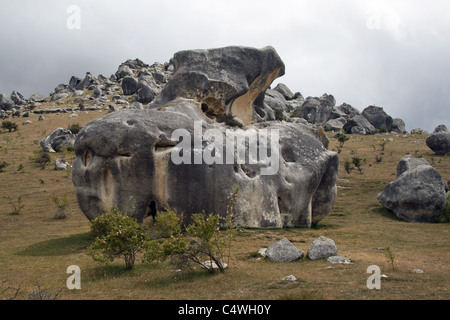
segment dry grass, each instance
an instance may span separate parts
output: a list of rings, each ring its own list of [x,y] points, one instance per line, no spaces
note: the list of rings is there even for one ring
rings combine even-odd
[[[223,274],[211,276],[206,271],[175,272],[170,265],[141,263],[139,259],[133,270],[125,271],[123,262],[118,260],[109,265],[98,265],[84,252],[90,241],[89,230],[90,224],[78,208],[70,174],[53,170],[53,164],[41,171],[29,159],[39,147],[39,141],[57,127],[67,128],[70,123],[84,124],[105,113],[91,111],[87,113],[80,112],[79,117],[70,119],[67,114],[47,114],[44,121],[37,121],[38,115],[30,115],[31,125],[21,125],[22,119],[14,119],[19,125],[19,131],[10,133],[4,131],[0,133],[0,160],[10,164],[0,175],[0,195],[7,195],[13,200],[22,196],[24,207],[20,215],[10,215],[11,207],[6,199],[1,199],[0,220],[1,229],[0,236],[0,298],[13,297],[16,288],[20,288],[16,299],[27,299],[37,282],[53,294],[63,287],[58,299],[337,299],[450,299],[450,224],[426,224],[402,222],[381,207],[376,197],[386,184],[394,179],[398,161],[407,153],[424,157],[439,171],[446,181],[450,178],[450,157],[434,156],[424,143],[426,136],[414,135],[393,135],[351,136],[340,152],[341,168],[337,203],[331,213],[315,228],[272,230],[240,229],[233,243],[229,269]],[[344,265],[331,264],[324,260],[312,261],[306,260],[290,263],[274,263],[258,256],[257,251],[284,237],[306,252],[310,243],[320,235],[332,238],[336,242],[340,255],[350,258],[353,263]],[[381,281],[381,290],[370,290],[366,287],[367,267],[374,264],[380,266],[382,273],[389,277]],[[81,269],[81,290],[66,289],[67,269],[68,265],[78,265]],[[66,219],[53,219],[57,209],[50,196],[68,194],[69,202]],[[362,175],[355,170],[348,175],[343,168],[344,161],[355,156],[366,159]],[[396,254],[396,269],[392,270],[382,250],[389,245]],[[393,138],[386,144],[382,161],[378,164],[375,158],[381,154],[380,140]],[[291,274],[297,277],[298,281],[290,282],[281,280]],[[339,143],[331,137],[330,149],[338,149]],[[423,274],[411,273],[415,267],[424,270]],[[73,155],[66,153],[66,160],[73,161]],[[52,154],[52,163],[59,154]]]

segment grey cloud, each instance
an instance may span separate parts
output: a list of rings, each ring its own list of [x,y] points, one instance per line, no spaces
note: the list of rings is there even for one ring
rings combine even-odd
[[[114,73],[120,63],[130,58],[138,58],[147,63],[167,62],[177,50],[238,45],[260,47],[273,45],[286,65],[286,74],[275,83],[282,82],[305,96],[316,96],[326,93],[333,94],[338,103],[349,103],[361,110],[371,104],[382,106],[391,115],[405,120],[408,131],[419,126],[430,132],[440,123],[450,125],[449,107],[450,103],[449,84],[450,23],[444,14],[450,10],[450,2],[435,0],[432,6],[423,1],[346,0],[342,1],[308,1],[290,0],[268,1],[238,0],[104,1],[16,1],[5,3],[0,12],[0,29],[9,31],[0,33],[0,91],[8,94],[15,89],[26,96],[36,92],[47,95],[60,83],[67,83],[72,75],[83,76],[87,71],[108,76]],[[74,3],[81,8],[81,30],[69,30],[65,24],[69,16],[65,9]]]

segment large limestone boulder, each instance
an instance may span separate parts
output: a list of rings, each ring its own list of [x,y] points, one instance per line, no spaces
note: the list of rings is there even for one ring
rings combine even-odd
[[[423,158],[415,158],[409,154],[401,159],[397,167],[397,176],[395,181],[389,183],[377,197],[382,205],[396,214],[399,219],[407,221],[418,222],[435,222],[442,213],[445,208],[446,198],[446,184],[441,175]]]
[[[445,125],[439,125],[439,126],[435,128],[434,132],[426,139],[426,143],[429,148],[438,155],[441,155],[450,154],[450,133]]]
[[[211,77],[199,76],[196,72],[184,74],[185,85],[176,73],[166,86],[173,89],[162,93],[155,100],[167,102],[161,105],[152,103],[148,109],[126,109],[106,115],[85,125],[78,135],[75,145],[76,158],[73,167],[73,179],[80,207],[88,219],[93,220],[114,205],[126,212],[135,207],[133,214],[139,221],[166,208],[177,209],[187,223],[192,214],[203,211],[225,215],[229,196],[236,185],[240,190],[234,208],[236,226],[271,228],[303,226],[308,227],[318,222],[331,210],[336,198],[336,184],[339,162],[337,154],[326,149],[327,139],[312,126],[301,123],[288,123],[276,121],[260,122],[240,128],[226,122],[217,122],[208,110],[211,105],[222,106],[233,115],[233,109],[243,96],[248,103],[255,96],[263,95],[271,73],[278,74],[271,63],[266,63],[259,73],[248,66],[277,56],[273,49],[251,50],[232,47],[229,57],[218,57],[218,51],[225,55],[228,51],[219,50],[210,56],[213,66],[201,68],[211,70],[217,61],[233,61],[238,58],[237,51],[243,54],[235,63],[242,67],[246,66],[252,70],[254,81],[249,81],[234,64],[220,71],[221,82],[212,82]],[[181,86],[177,92],[183,92],[188,96],[167,101],[169,93],[177,90],[172,81]],[[203,85],[209,86],[207,98],[198,95]],[[223,93],[232,93],[234,102],[225,99]],[[200,51],[193,54],[205,56],[208,51]],[[240,91],[235,90],[238,82],[242,85]],[[178,71],[183,69],[177,64]]]
[[[174,73],[171,79],[164,87],[161,92],[152,104],[154,108],[161,106],[175,99],[180,97],[194,100],[201,103],[203,111],[211,118],[230,113],[241,120],[245,125],[249,125],[253,122],[254,114],[254,104],[263,109],[264,92],[274,80],[285,74],[285,66],[273,47],[266,47],[262,49],[234,46],[222,48],[203,50],[191,50],[181,51],[175,54],[172,60],[174,67]]]

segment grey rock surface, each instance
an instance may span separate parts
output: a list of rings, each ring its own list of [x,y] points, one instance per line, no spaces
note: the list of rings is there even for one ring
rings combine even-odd
[[[336,256],[338,251],[334,241],[332,239],[322,236],[320,236],[320,237],[314,240],[309,247],[307,253],[308,258],[312,260],[313,260],[330,257],[331,256]]]
[[[271,261],[280,262],[290,262],[295,261],[300,259],[304,256],[304,252],[300,249],[296,248],[286,237],[272,244],[266,251],[266,255]]]
[[[75,145],[76,158],[73,167],[73,179],[80,207],[88,219],[92,220],[116,204],[125,213],[134,205],[134,215],[139,221],[166,208],[172,208],[183,214],[187,223],[193,213],[204,211],[224,215],[228,196],[237,185],[240,189],[235,205],[235,226],[273,228],[301,226],[308,227],[320,221],[331,209],[336,199],[336,184],[339,161],[336,153],[326,149],[328,139],[311,125],[276,121],[250,123],[240,129],[225,122],[218,122],[210,111],[225,112],[240,121],[243,113],[233,114],[234,107],[241,111],[265,104],[263,98],[272,78],[282,73],[284,66],[273,48],[254,49],[238,47],[184,52],[174,55],[175,73],[155,100],[145,109],[123,109],[95,120],[85,125],[78,135]],[[243,153],[238,152],[236,143],[230,141],[245,141]],[[246,115],[250,121],[254,113],[252,109]],[[206,65],[204,57],[209,57],[210,66]],[[200,135],[200,144],[194,141]]]
[[[435,128],[434,132],[426,139],[426,143],[429,148],[438,155],[443,155],[450,154],[450,133],[445,125],[439,125],[439,126]]]
[[[401,159],[397,167],[397,176],[395,180],[389,183],[377,197],[381,204],[388,209],[394,212],[399,219],[407,221],[418,222],[436,222],[437,218],[441,215],[445,207],[446,199],[446,185],[441,175],[423,158],[415,158],[411,155],[407,155]]]

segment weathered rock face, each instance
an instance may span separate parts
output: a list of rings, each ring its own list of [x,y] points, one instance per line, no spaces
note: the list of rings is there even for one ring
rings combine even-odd
[[[76,136],[69,130],[61,128],[57,128],[51,133],[46,137],[40,141],[40,145],[44,152],[55,152],[60,151],[62,147],[69,146],[73,146],[75,142]]]
[[[211,118],[230,113],[238,118],[246,125],[251,124],[253,120],[254,104],[263,109],[264,92],[276,78],[284,75],[285,67],[281,59],[272,47],[266,47],[262,49],[243,47],[227,47],[218,49],[200,50],[190,50],[177,52],[172,59],[175,70],[171,79],[164,87],[162,91],[152,104],[156,107],[163,105],[177,98],[184,98],[193,99],[201,103],[203,111]]]
[[[362,111],[362,114],[370,123],[372,125],[377,129],[381,131],[388,132],[392,131],[394,121],[393,121],[392,117],[387,114],[386,113],[383,109],[382,107],[373,106],[369,106]]]
[[[446,189],[445,182],[439,173],[423,158],[415,158],[409,155],[402,158],[397,167],[397,176],[395,181],[389,183],[377,197],[381,204],[388,209],[393,211],[401,220],[417,222],[436,222],[436,220],[442,213],[445,207],[446,199]]]
[[[429,148],[438,155],[441,155],[450,154],[450,133],[445,125],[439,125],[439,126],[435,128],[434,132],[426,139],[426,143]]]
[[[343,129],[346,133],[357,134],[374,134],[376,130],[375,128],[364,116],[360,115],[355,115],[352,119],[348,120],[344,126],[343,125]]]
[[[309,247],[307,253],[308,258],[312,260],[313,260],[330,257],[331,256],[336,256],[338,251],[334,241],[332,239],[324,237],[325,236],[320,236],[320,237],[314,240]]]
[[[287,238],[283,238],[283,239],[276,242],[269,247],[266,251],[266,255],[270,260],[278,262],[290,262],[295,261],[300,259],[304,256],[304,252],[293,245]]]
[[[326,149],[327,141],[311,126],[299,123],[285,123],[277,121],[261,122],[240,129],[212,120],[209,105],[214,101],[224,107],[224,111],[233,113],[233,105],[243,97],[264,96],[265,83],[275,71],[272,64],[265,64],[259,75],[254,70],[254,81],[242,82],[240,91],[232,90],[244,77],[239,66],[256,64],[253,68],[262,68],[258,63],[266,63],[254,50],[231,48],[231,57],[220,58],[217,52],[210,56],[214,63],[229,59],[233,62],[229,68],[221,69],[222,82],[229,78],[230,84],[215,82],[196,73],[187,73],[182,77],[189,83],[185,85],[177,74],[167,83],[169,89],[155,99],[165,104],[151,104],[150,108],[114,112],[85,125],[78,135],[75,145],[76,158],[73,167],[73,179],[80,207],[88,219],[94,219],[114,205],[127,212],[134,206],[134,215],[139,221],[166,208],[177,209],[187,223],[192,213],[204,211],[225,215],[228,197],[237,185],[240,189],[234,208],[236,226],[273,228],[301,226],[308,227],[320,221],[331,209],[336,197],[336,182],[339,163],[337,154]],[[167,101],[168,94],[176,90],[175,84],[180,84],[181,91],[190,97]],[[261,49],[261,56],[277,57],[272,49]],[[209,87],[206,100],[196,94]],[[224,93],[234,92],[232,100],[225,99]],[[239,60],[236,52],[241,50],[242,56]],[[203,56],[205,51],[193,53]],[[203,107],[209,101],[208,108]]]

